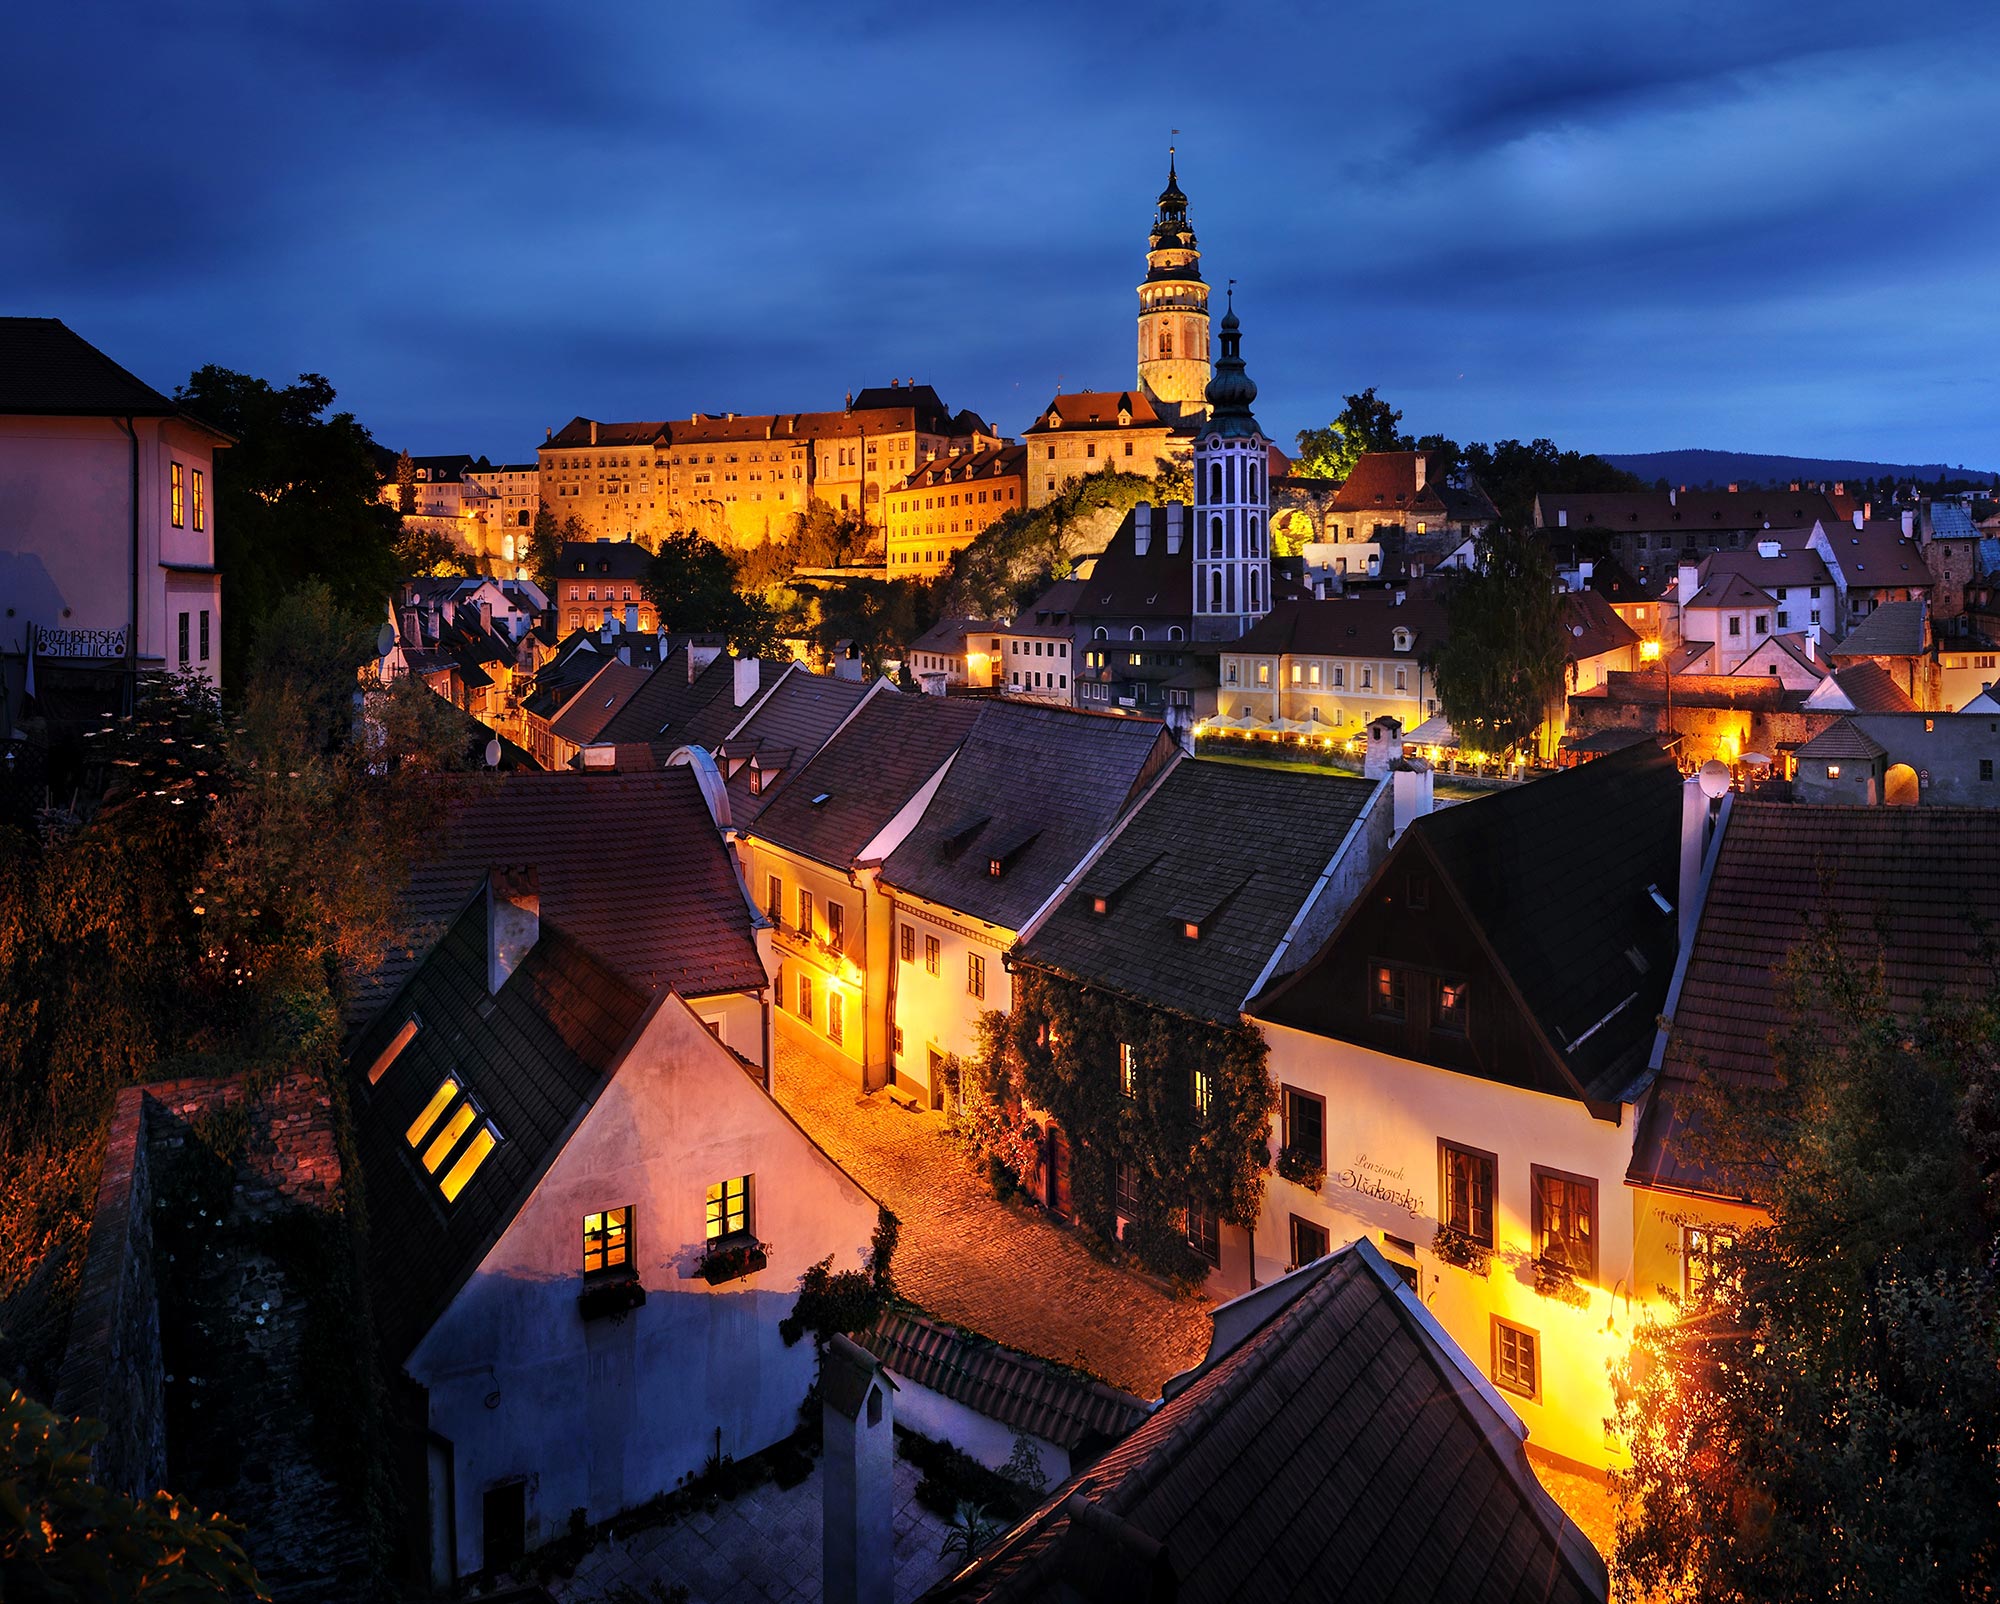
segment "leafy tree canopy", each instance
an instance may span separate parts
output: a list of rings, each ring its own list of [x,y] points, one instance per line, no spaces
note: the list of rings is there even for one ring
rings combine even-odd
[[[1343,483],[1360,457],[1367,452],[1409,450],[1415,443],[1399,429],[1403,414],[1376,395],[1373,385],[1358,394],[1347,395],[1343,412],[1324,428],[1299,431],[1297,438],[1298,449],[1290,472],[1295,476]]]
[[[2000,1567],[2000,1291],[1994,1272],[2000,1214],[2000,1018],[1993,979],[1970,1000],[1928,999],[1913,1017],[1892,1005],[1879,948],[1821,918],[1804,938],[1786,973],[1789,1022],[1773,1037],[1777,1082],[1766,1087],[1705,1085],[1695,1154],[1769,1216],[1720,1253],[1707,1297],[1673,1324],[1642,1326],[1619,1402],[1619,1422],[1632,1445],[1616,1555],[1628,1595],[1663,1600],[1990,1599]]]
[[[1532,534],[1494,529],[1477,541],[1478,569],[1455,580],[1447,597],[1448,634],[1431,659],[1440,707],[1463,748],[1496,754],[1511,751],[1535,733],[1564,694],[1568,659],[1561,601],[1546,544]]]
[[[658,610],[662,628],[678,633],[715,633],[725,636],[732,651],[750,657],[771,655],[778,648],[779,634],[776,611],[759,595],[739,589],[737,561],[731,553],[699,535],[685,532],[664,536],[643,577],[643,590]]]
[[[369,433],[349,412],[329,413],[337,392],[324,377],[302,374],[296,384],[279,388],[262,379],[209,364],[196,371],[175,397],[189,412],[234,437],[236,443],[216,455],[214,496],[216,559],[223,576],[222,670],[226,683],[241,685],[253,636],[287,589],[315,580],[326,585],[337,607],[377,620],[402,570],[399,512],[380,501],[377,456]]]
[[[1643,481],[1594,455],[1562,450],[1551,441],[1541,438],[1527,444],[1509,438],[1489,445],[1475,443],[1464,449],[1463,464],[1494,502],[1504,526],[1516,530],[1532,527],[1534,498],[1540,493],[1578,493],[1643,490]]]
[[[1142,500],[1156,503],[1191,499],[1191,482],[1184,471],[1165,471],[1154,477],[1108,470],[1073,480],[1044,506],[1014,510],[997,519],[952,558],[950,569],[940,577],[937,616],[1008,618],[1033,599],[1057,576],[1066,576],[1077,558],[1100,549],[1128,510]]]

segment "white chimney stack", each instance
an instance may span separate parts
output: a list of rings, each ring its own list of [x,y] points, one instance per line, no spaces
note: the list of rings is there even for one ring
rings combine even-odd
[[[1434,774],[1426,767],[1397,769],[1392,771],[1392,845],[1399,840],[1413,821],[1432,812],[1434,792]]]
[[[892,1395],[897,1386],[871,1354],[844,1335],[835,1333],[821,1358],[821,1388],[823,1399],[823,1495],[822,1596],[826,1604],[894,1604],[894,1451]]]
[[[760,664],[758,658],[737,658],[733,665],[733,686],[734,706],[741,707],[747,705],[756,695],[760,682]]]
[[[533,867],[517,868],[508,867],[489,870],[487,890],[488,918],[489,994],[497,994],[535,945],[539,935],[540,904],[538,874]]]
[[[1558,509],[1558,528],[1567,528],[1568,518],[1567,509]]]
[[[1853,526],[1857,531],[1863,529],[1866,516],[1866,508],[1856,509],[1853,515]]]
[[[1136,555],[1143,556],[1149,554],[1151,535],[1151,520],[1152,508],[1150,503],[1142,501],[1134,506],[1134,547]]]
[[[1902,533],[1905,538],[1912,538],[1915,532],[1916,510],[1912,509],[1904,509],[1901,513],[1901,525]]]
[[[1168,555],[1178,555],[1182,546],[1184,504],[1177,501],[1171,501],[1165,505],[1166,549]]]

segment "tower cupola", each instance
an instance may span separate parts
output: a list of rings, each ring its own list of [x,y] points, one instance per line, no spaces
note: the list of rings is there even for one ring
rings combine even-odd
[[[1158,412],[1172,423],[1192,426],[1206,414],[1204,392],[1210,373],[1208,287],[1200,275],[1198,244],[1188,218],[1188,199],[1179,186],[1174,152],[1170,146],[1169,179],[1160,195],[1149,239],[1147,275],[1138,289],[1140,304],[1138,323],[1138,383]]]

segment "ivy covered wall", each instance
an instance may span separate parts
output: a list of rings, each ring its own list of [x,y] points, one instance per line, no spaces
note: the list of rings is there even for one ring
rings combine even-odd
[[[1046,1108],[1067,1133],[1072,1147],[1072,1195],[1077,1218],[1109,1239],[1115,1231],[1114,1166],[1132,1164],[1136,1205],[1125,1243],[1150,1268],[1185,1279],[1199,1279],[1208,1268],[1186,1244],[1188,1200],[1203,1199],[1221,1221],[1253,1227],[1261,1206],[1275,1094],[1267,1072],[1265,1040],[1251,1028],[1196,1020],[1027,967],[1015,975],[1015,1006],[992,1042],[980,1075],[995,1102]],[[1121,1045],[1132,1049],[1131,1094],[1127,1095],[1121,1072]],[[1197,1105],[1197,1076],[1206,1077],[1207,1113]]]

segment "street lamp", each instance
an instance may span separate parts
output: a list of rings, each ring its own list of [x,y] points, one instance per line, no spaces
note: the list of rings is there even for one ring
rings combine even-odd
[[[1642,661],[1649,663],[1659,662],[1662,672],[1665,699],[1666,721],[1666,733],[1671,743],[1673,739],[1671,700],[1671,686],[1672,680],[1670,664],[1664,659],[1662,641],[1655,635],[1640,642],[1639,651]]]

